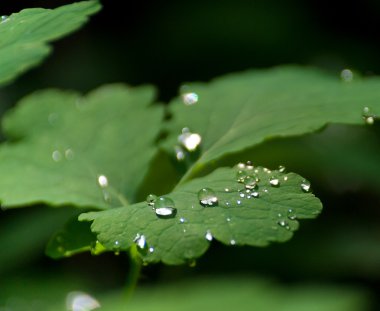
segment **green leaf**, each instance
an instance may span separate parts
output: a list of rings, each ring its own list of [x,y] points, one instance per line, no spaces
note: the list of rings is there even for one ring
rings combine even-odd
[[[88,20],[88,16],[97,12],[100,8],[100,4],[96,1],[85,1],[63,6],[53,10],[43,9],[25,9],[18,13],[11,15],[0,23],[0,85],[7,83],[30,68],[37,65],[50,53],[51,49],[47,43],[69,34],[82,26]]]
[[[159,132],[163,113],[160,107],[150,107],[154,96],[154,91],[151,86],[132,88],[120,85],[110,85],[98,89],[83,97],[75,93],[52,90],[38,92],[22,100],[19,106],[8,114],[3,121],[4,132],[11,141],[0,146],[0,174],[5,177],[0,180],[0,196],[3,206],[14,207],[41,202],[52,205],[70,205],[103,209],[113,206],[119,206],[134,202],[136,192],[147,172],[149,165],[157,151],[154,142]]]
[[[52,258],[57,259],[66,256],[66,257],[71,256],[78,253],[91,250],[91,246],[96,240],[96,236],[91,232],[90,227],[88,223],[78,222],[77,216],[68,221],[65,226],[56,232],[49,242],[46,248],[46,254]]]
[[[235,154],[274,138],[300,135],[316,131],[331,123],[364,124],[362,113],[365,106],[371,108],[373,113],[380,115],[380,78],[361,79],[357,77],[351,82],[345,82],[315,69],[307,69],[289,66],[265,70],[256,70],[233,74],[218,78],[210,83],[196,83],[185,85],[182,97],[193,93],[198,95],[198,102],[191,105],[184,105],[183,98],[178,98],[171,103],[172,120],[169,124],[168,129],[170,136],[165,146],[171,153],[178,140],[178,136],[183,128],[187,127],[191,132],[200,134],[202,138],[199,150],[200,156],[187,173],[183,180],[189,179],[218,165],[217,161],[229,154]],[[277,159],[281,162],[281,154]]]
[[[177,188],[166,197],[174,201],[177,211],[175,217],[164,219],[158,217],[152,207],[144,202],[129,206],[102,212],[92,212],[80,215],[80,221],[93,221],[92,229],[97,235],[100,242],[108,249],[117,251],[129,249],[139,237],[144,236],[146,240],[146,245],[140,245],[141,255],[146,262],[162,261],[167,264],[180,264],[191,261],[200,256],[208,249],[212,238],[228,245],[238,245],[265,246],[272,242],[284,242],[291,238],[298,225],[297,219],[307,219],[316,217],[321,210],[321,203],[313,194],[304,192],[301,187],[304,181],[302,177],[292,173],[287,174],[279,171],[272,171],[260,167],[244,172],[259,179],[258,186],[247,193],[248,186],[238,182],[235,175],[240,174],[241,168],[220,168],[207,176],[193,180]],[[211,188],[218,199],[217,203],[212,200],[210,204],[215,206],[203,206],[198,197],[198,192],[205,187]],[[279,184],[273,187],[270,182],[271,178],[277,179]],[[159,198],[154,205],[156,212],[159,207]],[[243,180],[247,184],[249,179]]]

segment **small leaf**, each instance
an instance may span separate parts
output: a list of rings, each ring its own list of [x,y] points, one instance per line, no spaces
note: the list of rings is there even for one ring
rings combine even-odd
[[[228,245],[238,245],[265,246],[272,242],[284,242],[291,238],[294,232],[298,227],[298,219],[314,218],[321,210],[321,203],[313,194],[302,191],[301,186],[304,178],[292,173],[288,174],[259,167],[248,172],[248,176],[253,176],[259,180],[253,190],[245,183],[237,182],[237,175],[241,168],[234,168],[221,168],[207,176],[193,180],[177,188],[165,197],[170,198],[174,203],[169,207],[176,209],[176,215],[166,218],[158,217],[150,204],[144,202],[129,206],[102,212],[92,212],[80,215],[80,221],[93,221],[92,230],[96,233],[101,244],[110,250],[114,249],[115,243],[123,250],[129,249],[137,238],[143,235],[146,241],[146,252],[141,252],[143,259],[147,262],[162,261],[167,264],[181,264],[201,256],[208,248],[212,238]],[[198,195],[204,195],[202,191],[205,187],[209,188],[207,194],[216,194],[217,201],[207,206]],[[270,184],[274,177],[278,179],[278,185]]]
[[[40,62],[50,53],[51,49],[46,43],[57,39],[74,31],[79,28],[88,20],[88,16],[97,12],[100,8],[100,4],[96,1],[84,1],[63,6],[53,10],[43,9],[25,9],[18,13],[11,15],[0,23],[0,85],[5,84],[30,68],[37,65]]]
[[[0,146],[0,174],[5,177],[0,180],[0,197],[5,207],[15,207],[41,202],[52,205],[70,205],[103,209],[113,206],[125,205],[135,200],[136,191],[147,173],[149,165],[157,151],[154,142],[159,132],[163,113],[160,107],[149,107],[154,97],[154,90],[150,87],[129,88],[121,85],[110,85],[98,89],[83,97],[75,93],[52,90],[38,92],[22,100],[19,106],[8,114],[3,121],[4,132],[11,141]]]
[[[96,239],[95,235],[91,232],[90,227],[88,223],[78,222],[77,217],[74,217],[66,223],[64,227],[59,230],[51,239],[48,244],[46,248],[46,254],[52,258],[58,258],[71,256],[81,252],[90,250],[91,244],[95,243]]]
[[[350,83],[345,83],[341,81],[338,75],[335,77],[314,69],[287,66],[266,70],[253,70],[241,73],[232,74],[218,78],[210,83],[193,83],[185,86],[186,94],[192,93],[197,94],[197,102],[191,105],[183,103],[183,95],[171,103],[172,118],[168,128],[170,134],[165,146],[172,153],[176,145],[184,145],[180,135],[184,129],[200,135],[202,139],[198,148],[200,156],[187,173],[184,179],[188,180],[205,170],[210,169],[210,165],[217,166],[217,161],[228,155],[241,152],[273,138],[300,135],[316,131],[330,123],[365,124],[363,109],[370,106],[372,113],[376,116],[380,115],[380,78],[356,79]]]

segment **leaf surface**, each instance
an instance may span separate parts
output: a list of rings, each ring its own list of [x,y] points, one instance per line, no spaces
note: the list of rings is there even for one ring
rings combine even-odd
[[[88,20],[88,16],[95,13],[101,8],[97,1],[84,1],[63,6],[53,10],[45,9],[26,9],[11,15],[0,23],[0,85],[5,84],[30,68],[38,64],[50,53],[51,49],[47,43],[69,34],[82,26]]]
[[[103,209],[108,207],[125,205],[135,200],[136,191],[147,173],[150,162],[156,154],[155,140],[158,134],[163,114],[161,107],[150,107],[155,93],[152,87],[131,88],[121,85],[108,85],[100,88],[83,97],[76,93],[51,90],[38,92],[23,99],[18,107],[10,112],[3,120],[3,129],[9,140],[0,147],[0,175],[8,177],[0,179],[0,197],[4,207],[16,207],[41,202],[52,205],[71,205]]]
[[[183,128],[188,128],[190,132],[200,134],[202,138],[199,150],[200,156],[187,173],[185,179],[190,179],[194,175],[198,175],[212,165],[216,166],[218,160],[230,154],[238,153],[275,137],[284,137],[300,135],[317,131],[329,123],[364,124],[362,112],[364,107],[369,107],[372,113],[380,114],[380,82],[379,78],[362,79],[358,76],[351,82],[345,82],[335,77],[314,69],[287,66],[264,70],[255,70],[233,74],[218,78],[209,83],[193,83],[185,86],[183,95],[171,103],[172,120],[169,124],[168,129],[170,136],[165,146],[171,152],[176,144],[182,145],[178,141],[178,136]],[[193,93],[198,96],[198,101],[194,104],[184,105],[183,99]]]
[[[204,177],[193,180],[176,188],[172,193],[164,197],[173,200],[177,211],[174,217],[162,219],[156,215],[159,199],[157,199],[153,209],[146,202],[102,212],[92,212],[80,215],[80,220],[93,221],[92,230],[96,233],[101,244],[110,250],[126,250],[139,241],[139,237],[144,236],[146,241],[146,245],[140,245],[141,255],[146,262],[153,262],[162,261],[167,264],[180,264],[191,261],[200,256],[208,249],[211,240],[215,239],[227,245],[238,245],[265,246],[272,242],[282,242],[287,241],[298,227],[298,219],[314,218],[321,210],[321,203],[313,194],[302,191],[301,186],[303,178],[293,173],[288,174],[259,167],[248,172],[250,176],[255,176],[260,180],[256,188],[251,190],[246,188],[244,184],[237,182],[236,175],[240,173],[240,168],[221,168]],[[200,202],[199,191],[205,187],[209,187],[217,197],[217,203],[211,206]],[[273,187],[270,182],[273,178],[278,180],[279,185]]]

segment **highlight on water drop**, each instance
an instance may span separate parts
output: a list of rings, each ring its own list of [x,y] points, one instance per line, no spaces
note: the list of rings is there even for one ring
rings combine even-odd
[[[182,135],[181,133],[178,137],[178,141],[187,151],[191,152],[196,150],[199,146],[201,144],[202,138],[198,133],[193,133],[187,128],[183,128],[182,131]]]

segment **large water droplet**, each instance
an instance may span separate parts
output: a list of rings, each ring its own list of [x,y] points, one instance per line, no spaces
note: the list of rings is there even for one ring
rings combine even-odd
[[[236,178],[237,182],[242,183],[244,183],[245,179],[250,175],[244,170],[239,170],[236,174]]]
[[[196,150],[200,144],[202,140],[201,136],[199,134],[190,132],[188,128],[183,128],[182,133],[182,134],[178,136],[178,142],[181,143],[186,150],[191,152]]]
[[[259,180],[257,177],[249,176],[247,176],[244,180],[244,184],[246,189],[250,189],[251,190],[256,188],[257,186],[257,184]]]
[[[198,94],[197,94],[193,92],[188,92],[190,93],[185,93],[182,95],[182,99],[185,105],[189,105],[188,106],[196,104],[198,102],[199,98]]]
[[[56,150],[55,149],[52,153],[52,159],[56,162],[58,162],[62,160],[62,155],[60,151]]]
[[[156,199],[157,201],[157,196],[153,194],[149,194],[146,199],[147,204],[150,206],[154,206]]]
[[[81,292],[71,292],[67,295],[66,300],[66,304],[67,310],[76,311],[90,311],[96,309],[100,307],[100,303],[93,297],[85,293]]]
[[[213,236],[211,232],[209,231],[211,230],[207,230],[206,234],[205,235],[206,240],[211,241],[213,240]]]
[[[104,188],[108,186],[108,178],[104,175],[99,175],[97,180],[100,187]]]
[[[134,241],[138,247],[142,250],[144,250],[146,247],[147,246],[146,239],[145,235],[141,235],[138,233],[135,238]]]
[[[341,79],[345,82],[350,82],[352,81],[354,77],[353,72],[349,69],[345,69],[341,71],[340,75]]]
[[[216,206],[218,203],[218,199],[215,193],[212,189],[208,188],[204,188],[198,191],[198,198],[201,205],[206,206]]]
[[[171,218],[175,216],[177,211],[175,207],[174,201],[172,199],[163,196],[158,198],[155,203],[155,212],[158,217],[163,218]]]
[[[275,177],[271,177],[269,181],[270,185],[274,187],[278,187],[280,186],[280,182],[279,178]]]
[[[311,187],[311,185],[309,181],[305,180],[304,179],[301,183],[301,190],[305,192],[309,192]]]

